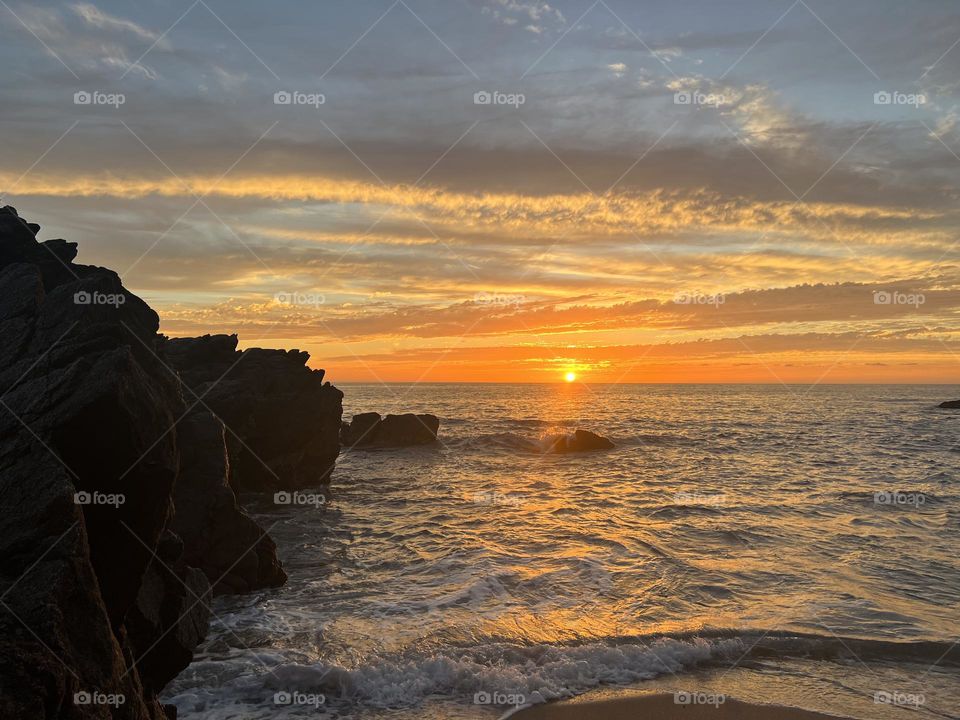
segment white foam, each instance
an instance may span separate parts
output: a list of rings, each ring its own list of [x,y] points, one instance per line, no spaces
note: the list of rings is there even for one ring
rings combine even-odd
[[[528,704],[572,696],[603,684],[626,684],[684,670],[720,654],[730,654],[743,647],[738,639],[720,641],[661,639],[647,645],[627,643],[615,646],[596,643],[564,647],[541,645],[524,647],[500,643],[461,649],[450,648],[427,656],[377,658],[353,668],[324,663],[304,664],[290,662],[274,667],[270,673],[252,665],[249,672],[222,685],[217,692],[192,690],[170,698],[186,719],[200,712],[205,717],[216,717],[208,713],[222,704],[270,705],[274,693],[281,690],[325,694],[329,704],[357,705],[375,708],[414,708],[429,698],[462,699],[471,702],[475,693],[486,692],[522,695]]]

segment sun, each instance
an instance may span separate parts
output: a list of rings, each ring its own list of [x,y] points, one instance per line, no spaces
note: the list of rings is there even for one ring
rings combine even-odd
[[[565,374],[565,378],[566,382],[571,383],[575,381],[577,377],[575,372],[570,371]]]

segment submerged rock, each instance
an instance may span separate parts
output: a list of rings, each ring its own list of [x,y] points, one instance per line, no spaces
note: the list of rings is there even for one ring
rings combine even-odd
[[[555,453],[579,452],[610,449],[615,447],[614,443],[606,438],[586,430],[577,429],[572,435],[562,435],[551,440],[546,452]]]
[[[952,401],[946,401],[941,403],[938,407],[942,408],[953,409],[960,409],[960,400],[956,400]]]
[[[384,419],[377,413],[362,413],[354,416],[349,424],[345,423],[341,433],[341,441],[343,445],[351,448],[406,447],[430,444],[437,441],[440,422],[436,416],[429,414],[417,414],[387,415]]]
[[[206,335],[198,338],[169,338],[163,343],[164,356],[180,374],[187,389],[183,393],[188,406],[196,403],[213,411],[225,425],[230,469],[230,484],[238,493],[298,489],[329,481],[338,454],[343,392],[324,380],[324,370],[315,370],[305,366],[310,354],[296,350],[277,350],[254,348],[239,352],[237,335]]]

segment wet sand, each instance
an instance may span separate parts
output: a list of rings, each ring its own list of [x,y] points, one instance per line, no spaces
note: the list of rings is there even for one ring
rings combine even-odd
[[[590,701],[588,697],[542,705],[519,711],[511,716],[511,720],[721,720],[838,720],[839,716],[829,715],[788,707],[747,703],[728,698],[724,703],[717,705],[684,705],[675,703],[673,694],[659,693]]]

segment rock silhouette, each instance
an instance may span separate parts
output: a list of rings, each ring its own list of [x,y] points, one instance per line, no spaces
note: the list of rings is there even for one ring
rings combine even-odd
[[[278,561],[274,542],[241,508],[229,483],[229,464],[223,423],[207,410],[198,407],[178,425],[181,442],[181,473],[174,492],[175,512],[172,527],[183,539],[185,547],[184,559],[188,564],[201,569],[212,584],[215,593],[238,592],[281,585],[286,581],[286,575]]]
[[[586,430],[576,429],[572,436],[564,434],[553,439],[547,448],[547,452],[554,453],[561,453],[580,452],[609,449],[615,447],[614,443],[606,438]]]
[[[154,355],[159,318],[146,304],[125,290],[112,270],[73,264],[77,246],[60,241],[36,243],[36,226],[22,222],[11,207],[0,210],[0,328],[4,339],[0,375],[0,588],[6,607],[0,607],[0,714],[4,717],[102,717],[104,708],[73,702],[89,691],[124,696],[125,702],[112,710],[114,718],[161,718],[165,712],[147,688],[155,684],[147,668],[132,665],[135,655],[125,625],[172,509],[170,500],[178,470],[176,435],[169,430],[183,406],[178,381]],[[83,302],[93,296],[114,299],[114,304]]]
[[[356,414],[349,423],[344,423],[341,429],[341,441],[345,447],[353,448],[402,447],[424,445],[436,442],[440,423],[436,416],[428,414],[418,414],[387,415],[384,419],[376,412]]]
[[[77,244],[60,240],[36,241],[39,226],[23,221],[12,207],[0,210],[0,502],[0,718],[38,718],[160,720],[176,710],[160,705],[156,695],[188,662],[208,627],[210,594],[281,585],[286,579],[271,538],[239,507],[235,488],[294,487],[328,477],[339,448],[340,391],[322,382],[323,372],[306,368],[307,353],[277,350],[236,351],[236,335],[171,341],[158,334],[159,317],[109,269],[76,264]],[[86,700],[94,693],[123,701],[107,707]]]
[[[307,368],[308,353],[295,350],[248,349],[242,352],[237,349],[237,335],[206,335],[198,338],[171,338],[164,342],[165,357],[180,374],[189,391],[184,393],[188,406],[198,398],[224,422],[230,465],[230,484],[238,492],[300,489],[328,481],[339,452],[338,435],[342,411],[342,391],[323,381],[324,371]]]

